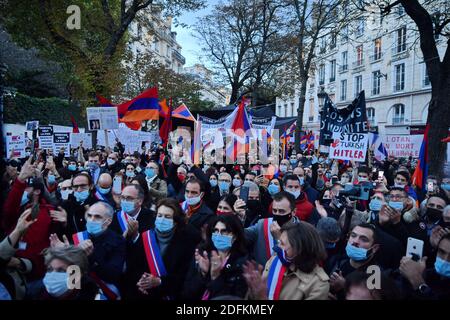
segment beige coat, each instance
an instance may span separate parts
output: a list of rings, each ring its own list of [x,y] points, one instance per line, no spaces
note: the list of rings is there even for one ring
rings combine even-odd
[[[317,266],[311,273],[305,273],[297,269],[295,272],[290,272],[286,271],[283,281],[279,299],[282,300],[327,300],[329,291],[329,277],[321,267]],[[270,260],[266,263],[262,278],[267,279],[270,268],[275,256],[272,256]]]

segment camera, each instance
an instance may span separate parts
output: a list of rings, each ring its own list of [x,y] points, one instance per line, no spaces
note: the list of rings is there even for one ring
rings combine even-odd
[[[350,184],[346,184],[344,190],[339,191],[339,197],[347,197],[351,200],[368,200],[370,195],[370,192],[373,188],[373,184],[369,182],[364,182],[357,185]]]

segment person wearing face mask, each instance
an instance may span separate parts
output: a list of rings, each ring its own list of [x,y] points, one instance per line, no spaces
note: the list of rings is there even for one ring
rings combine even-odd
[[[88,259],[85,253],[81,248],[73,246],[59,247],[48,248],[43,252],[47,271],[43,279],[43,287],[41,291],[31,298],[34,300],[61,300],[84,301],[90,301],[94,300],[99,288],[88,275],[89,269]],[[69,288],[67,285],[69,278],[68,267],[74,265],[80,267],[81,275],[80,284],[79,288]]]
[[[220,200],[217,208],[216,213],[217,216],[224,215],[237,215],[237,214],[234,210],[234,205],[237,200],[236,196],[232,194],[227,194],[229,195],[224,195]],[[241,219],[243,217],[237,216]]]
[[[184,219],[184,215],[177,201],[173,199],[166,198],[161,200],[157,203],[157,213],[154,227],[140,233],[138,241],[128,241],[127,248],[127,257],[126,262],[127,268],[124,279],[124,299],[130,300],[137,299],[166,300],[165,299],[175,300],[180,298],[183,286],[195,248],[201,239],[195,229],[191,225],[187,225]],[[159,267],[166,271],[163,275],[154,274],[148,263],[150,257],[147,256],[150,251],[146,249],[149,237],[155,241],[156,245],[153,249],[152,252],[162,258]]]
[[[120,198],[120,210],[115,213],[110,229],[127,239],[136,239],[140,233],[153,227],[155,218],[154,213],[147,208],[142,207],[144,199],[144,191],[140,185],[136,184],[130,184],[123,189]]]
[[[57,210],[54,205],[51,205],[45,196],[45,187],[42,179],[36,178],[36,164],[31,163],[31,156],[23,165],[17,178],[14,182],[2,208],[2,229],[8,234],[14,230],[18,220],[22,213],[28,209],[32,208],[36,208],[36,216],[32,217],[36,220],[21,239],[18,247],[21,249],[16,252],[16,257],[26,259],[30,261],[32,266],[32,271],[26,276],[30,281],[39,279],[45,274],[45,268],[43,258],[40,252],[49,246],[49,237],[52,232],[62,232],[68,213]],[[55,213],[56,209],[59,213]]]
[[[275,178],[271,179],[267,188],[268,191],[271,197],[273,198],[274,195],[282,191],[281,187],[281,183],[279,179],[278,178]]]
[[[327,252],[327,258],[331,257],[339,252],[341,248],[338,244],[339,244],[341,237],[341,229],[339,224],[334,218],[326,217],[322,217],[318,222],[316,228],[324,244],[325,248]]]
[[[273,249],[279,237],[279,231],[282,226],[289,221],[299,221],[295,214],[295,200],[291,194],[283,191],[274,195],[272,206],[272,217],[258,220],[257,223],[250,226],[245,229],[245,235],[251,258],[255,260],[258,264],[264,266],[274,252]]]
[[[298,161],[295,155],[292,155],[290,158],[289,162],[291,166],[291,167],[293,170],[296,166],[297,168]]]
[[[369,204],[370,215],[369,218],[369,222],[375,223],[378,221],[378,217],[379,213],[381,210],[382,206],[386,204],[385,198],[383,193],[379,192],[375,192],[373,196],[371,198]]]
[[[211,191],[208,196],[205,200],[209,208],[214,211],[216,210],[221,197],[230,193],[230,189],[232,184],[232,180],[231,175],[225,172],[223,172],[218,175],[218,180],[213,179],[216,177],[209,178],[211,188],[210,189]],[[217,181],[217,185],[214,187],[211,185],[216,184]]]
[[[220,196],[220,192],[218,184],[218,176],[213,173],[209,176],[210,194],[208,198],[204,200],[206,201],[208,207],[212,209],[210,210],[215,210],[217,207],[221,197]]]
[[[406,171],[398,171],[395,176],[394,183],[394,187],[399,188],[403,188],[408,194],[408,196],[412,197],[416,202],[418,199],[418,197],[414,189],[414,188],[409,185],[410,177],[409,173]]]
[[[127,164],[125,170],[125,184],[127,185],[131,184],[132,180],[137,176],[134,164]]]
[[[69,195],[73,193],[72,186],[72,181],[69,179],[67,179],[60,183],[58,189],[59,197],[61,201],[62,202],[67,201],[69,197]]]
[[[157,163],[153,161],[149,161],[144,171],[146,178],[149,190],[150,195],[153,203],[157,203],[160,200],[167,197],[168,192],[167,191],[167,184],[165,180],[159,178],[159,167]]]
[[[287,159],[282,159],[284,160],[281,160],[279,168],[279,174],[278,174],[281,178],[290,171],[292,170],[290,163],[291,162]]]
[[[247,285],[243,275],[243,266],[248,259],[243,230],[242,225],[236,217],[231,215],[223,215],[216,217],[209,223],[205,241],[199,245],[195,252],[193,261],[191,265],[185,281],[182,297],[183,300],[210,300],[218,297],[227,295],[244,298],[247,292]]]
[[[310,217],[312,213],[314,208],[312,204],[308,200],[306,193],[302,191],[302,188],[299,180],[297,176],[293,175],[288,175],[283,178],[283,189],[287,192],[294,196],[296,203],[296,215],[299,219],[303,221],[307,221]]]
[[[72,194],[68,195],[68,200],[63,202],[62,206],[68,214],[67,219],[67,225],[65,233],[69,237],[73,234],[84,230],[86,224],[85,215],[86,207],[91,205],[98,201],[94,195],[94,187],[90,175],[86,173],[79,173],[72,181]]]
[[[188,180],[185,189],[185,201],[181,203],[181,207],[185,214],[187,219],[188,223],[192,225],[196,228],[198,232],[201,232],[203,226],[214,216],[214,212],[209,208],[203,200],[204,194],[205,194],[203,185],[201,181],[195,178]]]
[[[447,176],[443,178],[441,184],[440,183],[440,188],[445,194],[448,200],[449,198],[450,200],[450,178]]]
[[[437,245],[437,254],[435,262],[433,266],[427,269],[427,256],[423,257],[420,261],[415,261],[408,257],[403,257],[399,269],[401,274],[406,281],[405,290],[407,293],[407,298],[417,300],[450,300],[450,234],[445,234],[439,241]]]
[[[306,176],[304,168],[298,167],[294,169],[293,174],[297,176],[299,179],[302,189],[306,194],[309,202],[314,205],[314,204],[317,199],[319,195],[319,192],[311,186],[310,181],[310,177]]]
[[[345,172],[341,176],[340,182],[343,186],[344,185],[348,183],[351,183],[351,175]]]
[[[75,158],[72,157],[68,159],[67,165],[68,166],[59,168],[58,171],[59,174],[64,180],[71,179],[77,174],[79,173],[77,162]]]
[[[283,225],[280,231],[281,233],[278,246],[275,249],[275,253],[266,264],[262,276],[255,277],[255,271],[258,270],[256,265],[250,263],[245,266],[244,271],[244,277],[246,278],[249,288],[250,297],[257,300],[328,300],[328,295],[330,287],[328,276],[320,265],[326,257],[326,252],[322,241],[318,233],[314,227],[308,223],[301,221],[297,223],[290,222]]]
[[[114,175],[117,173],[122,169],[118,154],[115,152],[113,152],[108,155],[104,168],[112,175]]]
[[[374,225],[365,223],[361,223],[353,227],[350,231],[345,250],[346,254],[341,257],[338,257],[334,262],[330,272],[330,291],[339,298],[343,299],[343,295],[345,286],[345,278],[352,272],[357,270],[366,272],[367,267],[374,265],[378,266],[382,271],[383,269],[376,260],[377,254],[380,247],[377,231]]]
[[[85,213],[85,231],[78,232],[70,238],[82,240],[75,244],[83,249],[88,257],[90,274],[93,279],[101,288],[103,283],[114,286],[113,292],[116,293],[111,296],[105,291],[102,292],[109,299],[116,299],[119,294],[117,289],[119,285],[124,266],[126,250],[126,243],[122,236],[109,228],[113,219],[114,213],[114,209],[107,202],[99,201],[90,206]]]
[[[109,203],[110,205],[114,206],[114,198],[113,200],[111,189],[112,191],[112,178],[110,174],[108,173],[102,173],[99,178],[97,183],[95,192],[94,193],[94,197],[98,200],[105,201]]]
[[[99,153],[95,151],[91,151],[88,156],[87,171],[88,169],[89,174],[90,174],[94,184],[96,184],[99,178],[102,173],[106,172],[106,168],[100,166],[101,162],[101,158]]]

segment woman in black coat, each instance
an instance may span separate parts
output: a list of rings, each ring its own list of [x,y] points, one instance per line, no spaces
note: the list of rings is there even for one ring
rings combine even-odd
[[[243,298],[247,292],[247,284],[242,274],[243,266],[248,259],[245,244],[244,231],[241,223],[234,215],[222,215],[214,218],[208,226],[207,235],[207,240],[196,249],[192,263],[184,285],[183,295],[183,299],[190,300],[209,300],[223,296],[231,296]]]
[[[166,198],[159,201],[157,205],[157,212],[154,229],[149,230],[154,234],[162,258],[163,264],[167,274],[159,277],[155,275],[151,274],[150,267],[147,259],[143,240],[146,236],[145,232],[140,235],[138,239],[130,240],[127,247],[127,254],[126,261],[127,269],[124,278],[122,291],[124,294],[124,299],[148,299],[157,300],[178,299],[181,293],[186,274],[189,268],[189,263],[194,253],[195,248],[201,239],[195,228],[185,223],[184,215],[178,203],[175,199]]]

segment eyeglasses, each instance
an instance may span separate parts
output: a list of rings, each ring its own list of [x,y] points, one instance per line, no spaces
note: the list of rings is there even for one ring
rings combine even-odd
[[[406,197],[402,195],[389,195],[386,197],[388,200],[393,199],[398,199],[402,200],[400,199],[405,199]]]

